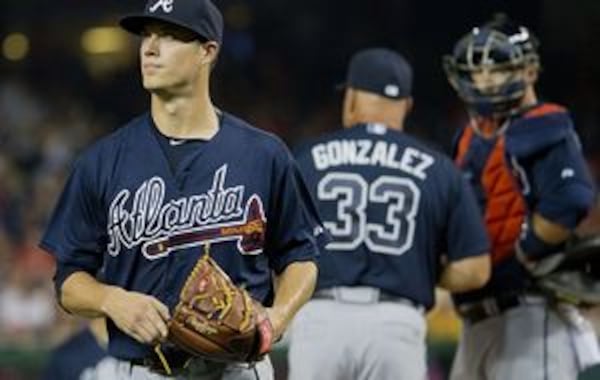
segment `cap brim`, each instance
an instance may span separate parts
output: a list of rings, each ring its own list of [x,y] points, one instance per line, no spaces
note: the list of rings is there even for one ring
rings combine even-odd
[[[178,20],[171,18],[167,16],[157,15],[150,16],[146,14],[134,14],[123,17],[119,22],[119,25],[124,29],[129,32],[137,35],[141,35],[145,26],[149,23],[158,21],[163,22],[184,28],[196,34],[203,39],[208,40],[208,38],[200,34],[191,26]]]
[[[412,96],[410,94],[406,95],[390,95],[373,89],[366,86],[354,85],[346,82],[342,82],[334,86],[334,91],[344,91],[349,88],[353,88],[353,89],[371,93],[379,96],[394,100],[398,100],[410,97]]]

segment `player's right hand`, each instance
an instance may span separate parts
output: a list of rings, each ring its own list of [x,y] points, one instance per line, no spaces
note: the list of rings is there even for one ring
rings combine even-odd
[[[111,287],[107,294],[102,306],[102,310],[115,324],[118,328],[138,341],[145,344],[153,344],[165,340],[168,334],[167,322],[170,318],[169,310],[164,304],[154,297],[141,293],[129,291],[116,287]]]

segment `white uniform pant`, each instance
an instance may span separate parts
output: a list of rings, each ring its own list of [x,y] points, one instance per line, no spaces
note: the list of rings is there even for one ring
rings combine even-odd
[[[450,380],[507,380],[511,379],[542,380],[576,380],[579,372],[597,362],[599,357],[597,341],[591,325],[579,315],[575,308],[570,308],[570,317],[549,307],[543,299],[539,301],[509,309],[501,315],[485,319],[472,325],[465,323],[462,336],[454,362]]]
[[[304,306],[293,321],[290,333],[290,344],[288,360],[291,380],[423,380],[426,376],[426,347],[425,343],[426,323],[422,312],[407,304],[391,302],[365,303],[346,303],[334,300],[313,299]]]

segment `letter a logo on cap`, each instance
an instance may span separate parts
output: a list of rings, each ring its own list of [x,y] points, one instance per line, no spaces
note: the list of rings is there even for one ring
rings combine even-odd
[[[173,4],[174,0],[158,0],[155,4],[150,7],[149,10],[152,14],[153,13],[157,11],[160,6],[165,13],[169,13],[172,12],[173,8]]]
[[[400,90],[398,86],[391,84],[389,84],[385,86],[384,91],[385,95],[392,97],[397,97],[399,94]]]

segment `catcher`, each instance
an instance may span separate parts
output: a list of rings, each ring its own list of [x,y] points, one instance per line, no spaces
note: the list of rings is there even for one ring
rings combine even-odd
[[[485,287],[475,291],[454,295],[455,304],[464,322],[463,334],[455,357],[451,376],[452,380],[487,380],[526,379],[530,380],[575,379],[580,371],[600,360],[596,338],[590,325],[571,303],[580,303],[566,286],[573,274],[551,274],[566,256],[565,243],[593,205],[594,191],[572,120],[564,107],[539,100],[535,86],[540,70],[540,58],[537,51],[538,41],[528,28],[513,23],[504,15],[498,15],[491,21],[473,28],[456,43],[452,54],[445,58],[444,65],[449,82],[466,105],[470,118],[468,125],[460,130],[455,146],[454,160],[470,181],[477,196],[492,246],[492,277]],[[595,301],[598,296],[583,292],[581,301]]]
[[[47,227],[41,246],[57,258],[55,281],[59,303],[69,312],[88,317],[106,317],[109,336],[108,353],[119,360],[119,379],[193,378],[198,379],[273,379],[273,369],[266,355],[298,309],[312,294],[318,272],[314,260],[325,235],[292,156],[280,140],[213,106],[208,84],[222,41],[223,17],[210,0],[150,0],[143,13],[124,18],[120,24],[127,30],[142,36],[140,53],[143,87],[150,93],[151,109],[87,149],[77,161]],[[102,268],[102,280],[97,279]]]

